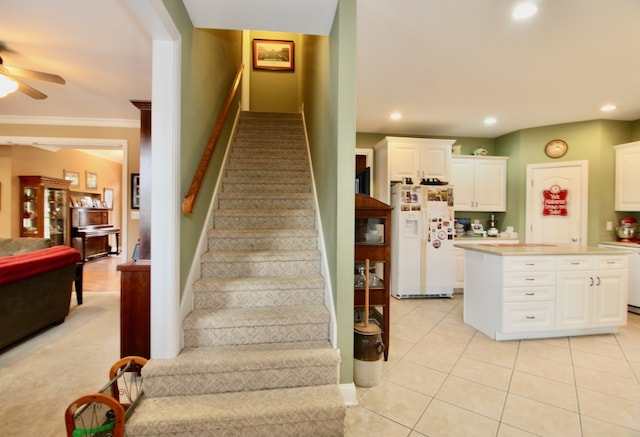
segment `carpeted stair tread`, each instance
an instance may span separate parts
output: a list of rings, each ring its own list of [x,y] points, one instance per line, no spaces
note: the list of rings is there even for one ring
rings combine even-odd
[[[183,325],[185,330],[224,328],[232,328],[278,326],[327,323],[330,319],[325,305],[304,305],[304,306],[247,308],[194,309],[184,320]]]
[[[318,386],[203,395],[195,396],[175,396],[156,398],[143,398],[132,416],[127,422],[127,435],[136,436],[191,436],[196,435],[219,436],[312,436],[322,436],[343,435],[344,421],[346,413],[344,402],[337,385]]]
[[[208,229],[208,236],[211,238],[261,238],[265,237],[274,238],[299,237],[317,237],[317,231],[315,228],[311,229],[264,229],[214,229]]]
[[[324,279],[319,275],[308,275],[310,276],[268,277],[247,277],[225,278],[203,278],[195,282],[194,287],[194,292],[214,292],[237,291],[245,291],[254,292],[262,290],[283,290],[285,291],[297,289],[315,289],[324,287]]]
[[[255,370],[312,366],[335,366],[339,364],[339,356],[327,340],[313,342],[277,343],[249,345],[215,346],[209,347],[185,348],[176,358],[168,360],[154,360],[148,363],[143,369],[143,378],[148,379],[168,374],[175,375],[182,375],[197,374],[209,372],[245,372]]]
[[[282,216],[293,217],[299,217],[314,216],[314,211],[311,209],[292,209],[288,210],[261,210],[258,218],[266,218]],[[217,210],[216,215],[221,217],[232,216],[245,216],[256,217],[256,211],[252,209],[235,209],[233,210]]]
[[[295,261],[310,261],[320,260],[320,252],[316,249],[311,250],[274,250],[256,251],[252,250],[238,251],[209,251],[204,253],[201,258],[201,262],[211,263],[214,262],[231,263],[242,262],[272,262]]]

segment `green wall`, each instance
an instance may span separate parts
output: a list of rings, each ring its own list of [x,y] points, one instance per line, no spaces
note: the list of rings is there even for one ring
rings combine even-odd
[[[300,47],[301,35],[288,33],[256,31],[250,31],[250,40],[259,39],[285,40],[294,42],[294,71],[280,71],[254,70],[252,65],[247,66],[247,73],[251,74],[250,87],[250,110],[255,111],[290,112],[300,112],[299,102],[298,87],[301,72],[304,63],[302,55],[305,51]]]
[[[194,29],[184,7],[181,2],[166,2],[169,11],[181,34],[182,57],[181,62],[181,115],[180,186],[181,193],[186,194],[212,132],[238,67],[242,61],[242,31]],[[200,192],[197,198],[191,215],[182,215],[180,225],[180,289],[184,289],[200,236],[200,231],[204,226],[207,212],[229,139],[239,96],[233,104],[226,123],[212,157]]]
[[[340,383],[349,383],[353,381],[353,278],[354,202],[353,184],[355,161],[355,40],[356,0],[340,0],[331,32],[328,37],[304,35],[303,40],[303,60],[300,99],[303,104],[308,133],[325,245],[338,325],[338,344],[341,354]]]

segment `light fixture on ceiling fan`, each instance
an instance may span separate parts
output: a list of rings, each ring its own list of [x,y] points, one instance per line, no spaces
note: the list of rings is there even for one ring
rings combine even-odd
[[[28,78],[46,81],[59,84],[66,84],[65,80],[61,77],[57,75],[28,69],[4,65],[2,57],[0,55],[0,98],[17,90],[35,99],[46,99],[47,95],[24,83],[20,78]]]

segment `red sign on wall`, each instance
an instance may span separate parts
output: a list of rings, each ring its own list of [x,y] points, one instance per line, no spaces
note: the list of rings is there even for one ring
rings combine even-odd
[[[543,190],[543,216],[567,216],[568,212],[567,203],[568,189],[563,189],[557,185],[553,185],[547,190]]]

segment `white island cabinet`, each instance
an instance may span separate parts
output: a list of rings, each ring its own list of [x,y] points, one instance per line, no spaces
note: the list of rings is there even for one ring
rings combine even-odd
[[[613,250],[537,244],[502,245],[497,244],[459,246],[465,250],[465,274],[464,321],[493,339],[504,340],[610,333],[617,333],[617,327],[626,324],[626,310],[628,254]]]

